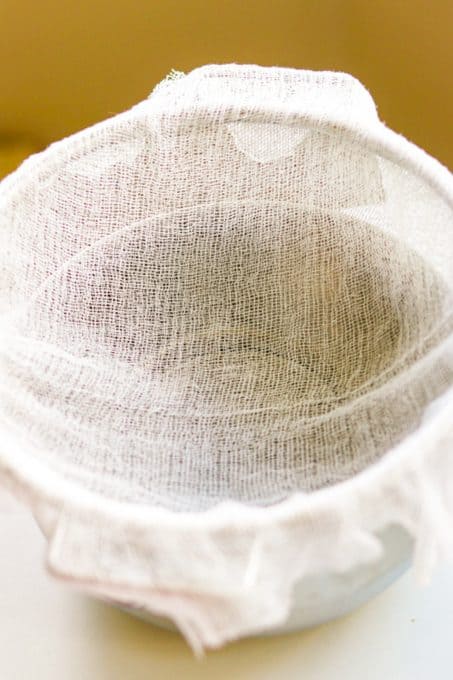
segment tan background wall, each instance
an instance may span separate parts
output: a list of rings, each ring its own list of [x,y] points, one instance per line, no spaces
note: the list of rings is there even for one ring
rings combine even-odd
[[[453,167],[453,95],[451,86],[453,1],[447,0],[221,0],[0,0],[0,134],[3,138],[20,134],[33,137],[42,145],[122,110],[145,97],[155,84],[172,68],[185,71],[207,62],[239,62],[349,71],[361,79],[377,100],[381,116],[388,124],[426,149],[445,163]]]

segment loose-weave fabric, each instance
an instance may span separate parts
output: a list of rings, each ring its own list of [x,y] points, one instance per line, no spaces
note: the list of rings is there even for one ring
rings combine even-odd
[[[375,530],[399,523],[414,535],[418,568],[427,573],[452,549],[453,477],[453,182],[448,170],[381,123],[369,93],[349,74],[236,65],[208,66],[166,78],[147,99],[128,111],[55,144],[29,159],[0,185],[0,371],[0,474],[28,500],[49,535],[49,567],[92,591],[172,617],[195,648],[214,645],[282,622],[290,609],[292,587],[303,576],[321,569],[340,571],[374,558],[380,552]]]

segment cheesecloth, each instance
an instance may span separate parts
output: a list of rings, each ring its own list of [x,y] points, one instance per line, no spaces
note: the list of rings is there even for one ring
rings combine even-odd
[[[186,75],[174,72],[134,108],[57,143],[29,159],[0,185],[0,391],[0,478],[28,501],[49,539],[48,565],[52,572],[89,592],[172,618],[196,651],[274,626],[288,617],[294,585],[305,576],[321,572],[341,572],[377,559],[383,549],[376,532],[392,524],[404,527],[414,539],[416,568],[427,579],[438,561],[453,556],[453,181],[446,168],[380,122],[372,98],[359,82],[347,74],[231,64],[204,66]]]

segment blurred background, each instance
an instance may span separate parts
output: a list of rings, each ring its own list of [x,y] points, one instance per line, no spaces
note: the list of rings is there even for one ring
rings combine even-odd
[[[359,78],[375,97],[381,118],[391,127],[421,146],[448,166],[453,167],[453,94],[451,89],[453,5],[451,0],[160,0],[0,0],[0,176],[12,170],[22,158],[53,141],[121,111],[146,97],[156,84],[172,69],[187,71],[203,64],[232,62],[347,71]]]

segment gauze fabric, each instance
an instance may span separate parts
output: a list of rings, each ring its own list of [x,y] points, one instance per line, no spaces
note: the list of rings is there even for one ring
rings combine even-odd
[[[49,566],[56,573],[96,592],[172,617],[196,649],[273,626],[287,616],[296,580],[317,570],[340,571],[376,557],[380,547],[373,531],[392,523],[406,527],[418,542],[416,556],[420,569],[427,572],[451,549],[453,402],[453,269],[452,180],[445,168],[384,126],[367,91],[349,74],[234,65],[210,66],[166,78],[147,99],[128,111],[62,141],[33,156],[0,185],[0,290],[1,332],[0,475],[21,492],[43,520],[50,541]]]

